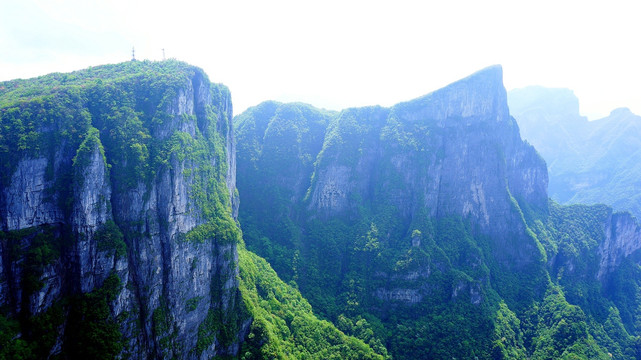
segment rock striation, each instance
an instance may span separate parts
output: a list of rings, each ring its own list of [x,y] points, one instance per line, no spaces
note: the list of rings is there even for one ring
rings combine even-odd
[[[534,240],[529,238],[519,208],[519,203],[524,203],[542,213],[547,213],[547,170],[544,162],[532,147],[521,140],[516,122],[509,114],[506,95],[502,82],[502,69],[495,65],[423,97],[388,108],[346,109],[330,126],[323,151],[319,156],[312,186],[309,207],[313,212],[333,216],[360,205],[350,199],[375,199],[390,204],[409,222],[426,208],[430,217],[457,216],[470,219],[484,233],[501,242],[500,261],[513,262],[515,266],[535,261],[538,256]],[[347,142],[350,132],[363,132],[364,136],[356,150]],[[333,137],[344,137],[341,142]]]
[[[6,99],[19,98],[2,107],[3,123],[30,122],[31,132],[3,134],[6,147],[14,137],[33,136],[37,143],[3,152],[3,162],[10,171],[0,185],[0,216],[3,234],[0,250],[0,306],[21,317],[39,317],[59,306],[70,314],[77,310],[65,299],[102,290],[109,279],[118,279],[114,295],[109,302],[109,322],[115,319],[122,336],[115,355],[136,359],[159,358],[206,358],[237,353],[250,319],[240,316],[236,240],[215,231],[202,232],[202,228],[215,224],[220,231],[236,231],[234,221],[239,199],[235,187],[235,156],[230,93],[224,86],[211,83],[201,69],[173,61],[163,63],[135,62],[88,69],[74,74],[84,85],[71,84],[33,98],[21,95],[22,88],[16,84],[13,93],[2,94]],[[70,321],[60,323],[51,353],[78,354],[69,336],[74,325]],[[53,89],[60,81],[56,74],[36,80],[40,88]],[[59,112],[47,111],[52,104],[65,101],[72,104]],[[223,321],[230,331],[221,336],[220,325]],[[50,87],[42,86],[38,81],[52,83]],[[225,230],[223,224],[234,229]]]
[[[600,260],[597,275],[598,278],[603,281],[619,266],[624,259],[641,249],[641,228],[634,217],[627,213],[615,213],[609,215],[604,225],[604,238],[603,242],[599,244],[598,252]]]

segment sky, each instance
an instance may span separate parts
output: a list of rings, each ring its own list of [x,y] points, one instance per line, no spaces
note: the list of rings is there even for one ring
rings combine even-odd
[[[231,90],[235,115],[265,100],[306,102],[318,107],[337,110],[349,107],[372,105],[388,106],[424,95],[490,65],[503,65],[504,83],[508,90],[531,85],[570,88],[580,100],[580,112],[592,119],[607,116],[614,108],[627,107],[641,115],[641,5],[636,1],[491,0],[447,1],[332,1],[275,1],[115,0],[3,0],[0,4],[0,80],[34,77],[52,72],[66,72],[103,64],[130,60],[134,46],[136,59],[162,60],[164,48],[166,58],[175,58],[203,68],[211,80],[227,85]]]

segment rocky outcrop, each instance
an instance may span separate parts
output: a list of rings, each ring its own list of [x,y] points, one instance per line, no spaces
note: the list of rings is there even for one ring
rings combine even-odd
[[[20,161],[11,179],[9,188],[3,189],[4,204],[2,211],[3,228],[9,231],[22,229],[30,227],[61,222],[65,218],[60,208],[56,206],[54,200],[47,192],[53,185],[51,180],[47,181],[45,175],[48,164],[47,158],[36,158],[34,159],[25,159]]]
[[[514,286],[489,273],[489,263],[496,272],[529,272],[535,278],[545,276],[544,254],[537,239],[529,229],[524,215],[544,219],[548,213],[546,166],[533,147],[521,140],[516,122],[510,115],[500,67],[495,65],[425,96],[387,108],[376,106],[346,109],[336,114],[327,114],[326,121],[314,122],[308,105],[264,103],[235,118],[239,142],[239,188],[244,199],[240,214],[247,244],[269,260],[280,275],[294,278],[315,307],[349,307],[356,303],[382,317],[425,308],[426,313],[444,302],[462,302],[474,307],[482,303],[488,287]],[[532,294],[542,293],[543,286],[528,284]],[[343,303],[328,305],[328,299],[350,299]],[[461,252],[449,252],[453,247]]]
[[[381,108],[347,109],[330,126],[324,148],[317,161],[309,206],[313,213],[337,216],[363,205],[351,199],[374,199],[390,203],[409,224],[424,209],[428,209],[430,215],[437,218],[456,216],[468,219],[496,241],[499,261],[512,264],[516,267],[538,261],[540,254],[533,239],[528,236],[518,203],[524,203],[542,214],[547,214],[547,170],[544,162],[532,147],[521,140],[516,122],[509,115],[501,68],[497,66],[488,68],[426,96],[386,109]]]
[[[598,251],[600,261],[597,274],[597,278],[603,281],[620,264],[622,260],[641,248],[641,228],[635,219],[628,213],[616,213],[609,215],[604,225],[604,238],[603,242],[599,244]]]
[[[76,236],[77,242],[74,247],[74,255],[77,265],[77,273],[80,279],[80,291],[85,293],[90,291],[101,284],[114,268],[115,253],[102,250],[95,238],[95,232],[109,220],[113,220],[111,209],[111,186],[109,182],[108,165],[105,158],[104,151],[96,132],[88,136],[84,143],[87,147],[85,151],[79,152],[74,159],[74,199],[71,217],[71,230]],[[121,278],[127,279],[127,274],[123,272]],[[126,268],[126,263],[122,263],[119,268]]]
[[[124,346],[123,353],[130,358],[205,358],[237,352],[247,327],[246,319],[240,319],[236,240],[215,231],[203,231],[213,222],[221,221],[234,229],[219,229],[234,233],[238,202],[235,180],[235,146],[231,122],[232,110],[229,92],[224,86],[210,83],[201,69],[170,61],[162,63],[136,63],[115,65],[114,74],[124,66],[125,77],[105,78],[84,90],[85,103],[78,104],[80,114],[69,124],[64,116],[54,118],[53,124],[35,129],[43,139],[63,137],[68,126],[81,133],[78,139],[44,142],[38,147],[45,156],[33,156],[34,151],[24,151],[0,189],[0,212],[4,234],[0,246],[0,306],[25,318],[42,314],[57,303],[68,312],[66,298],[92,292],[100,288],[108,277],[115,275],[120,282],[116,296],[109,304],[112,319],[117,319]],[[179,80],[171,82],[154,72],[165,66]],[[67,347],[62,332],[51,353],[64,351]],[[77,76],[91,77],[109,69],[93,68]],[[144,87],[149,80],[147,72],[163,86]],[[119,103],[122,108],[103,107],[101,101]],[[225,339],[220,336],[223,323],[237,332],[225,331]],[[140,113],[128,112],[126,106],[131,106]],[[134,154],[146,159],[141,164]]]

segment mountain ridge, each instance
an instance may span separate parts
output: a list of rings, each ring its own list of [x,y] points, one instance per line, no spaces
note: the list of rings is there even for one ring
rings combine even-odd
[[[235,217],[238,207],[231,97],[225,85],[211,83],[202,69],[174,60],[160,62],[136,61],[92,68],[68,74],[53,74],[35,79],[1,83],[0,110],[0,161],[3,169],[0,188],[0,358],[130,358],[134,359],[167,358],[257,357],[279,348],[278,358],[299,357],[381,358],[368,345],[315,318],[309,306],[271,304],[263,293],[301,302],[299,292],[283,282],[264,264],[262,272],[250,271],[261,259],[246,252]],[[285,315],[304,319],[308,327],[285,322]],[[327,344],[325,350],[312,347],[315,342]],[[261,346],[250,346],[249,338],[255,338]]]
[[[633,217],[602,205],[561,205],[547,199],[547,166],[535,149],[521,138],[518,125],[510,113],[500,67],[490,67],[427,95],[387,108],[376,106],[332,112],[305,104],[264,102],[231,120],[231,95],[225,86],[212,83],[201,69],[173,60],[158,62],[130,62],[0,84],[0,216],[0,357],[45,358],[240,358],[344,358],[348,359],[425,358],[544,359],[550,358],[635,359],[641,354],[641,310],[637,295],[641,290],[641,229]]]
[[[273,104],[270,113],[252,109],[234,118],[238,142],[253,145],[238,148],[238,185],[243,201],[239,214],[248,248],[265,257],[283,278],[297,283],[303,294],[323,316],[338,323],[364,320],[378,327],[376,335],[395,358],[475,358],[558,358],[570,354],[584,358],[608,358],[606,347],[620,358],[634,358],[634,334],[632,305],[602,290],[619,288],[621,268],[637,253],[635,229],[634,220],[624,215],[614,215],[599,207],[566,208],[547,201],[547,166],[535,149],[521,139],[516,121],[510,116],[500,67],[488,68],[422,97],[389,107],[348,108],[334,115],[326,114],[314,138],[325,137],[320,151],[302,151],[304,141],[287,143],[284,148],[267,148],[266,143],[286,143],[281,135],[289,131],[292,138],[303,139],[311,131],[304,115],[288,119],[296,125],[278,134],[255,132],[253,124],[288,123],[277,114],[279,106],[298,107],[303,104]],[[624,322],[627,330],[618,337],[586,322],[601,316],[616,303],[622,310],[622,319],[611,313],[611,323]],[[569,320],[584,331],[568,342],[551,340]],[[309,184],[305,193],[283,180],[289,177],[308,179],[297,184]],[[550,307],[547,316],[534,310],[539,307]],[[587,292],[597,304],[590,307]],[[468,320],[464,323],[456,320],[458,315]],[[460,346],[464,338],[472,346]]]

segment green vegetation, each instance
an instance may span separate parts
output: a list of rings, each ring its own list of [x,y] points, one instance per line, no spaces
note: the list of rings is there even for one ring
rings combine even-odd
[[[99,131],[93,127],[89,127],[84,139],[80,145],[73,160],[73,166],[76,170],[74,177],[74,181],[78,187],[81,187],[84,181],[82,171],[89,165],[90,157],[97,148],[106,168],[109,169],[105,155],[104,148],[100,142]]]
[[[186,304],[185,308],[186,307],[187,312],[189,312],[193,311],[197,309],[198,305],[202,299],[202,297],[198,296],[199,297],[194,297],[187,300]]]
[[[379,354],[400,359],[428,358],[529,359],[559,358],[570,359],[612,358],[629,360],[640,357],[638,325],[641,321],[641,275],[637,265],[641,255],[629,256],[605,283],[596,279],[599,266],[598,246],[605,240],[604,226],[612,211],[604,206],[560,206],[556,204],[532,204],[505,191],[510,214],[501,213],[496,235],[484,234],[469,217],[435,215],[434,210],[424,207],[431,195],[429,167],[439,167],[453,155],[444,142],[461,135],[458,130],[432,124],[429,120],[403,120],[406,104],[390,110],[375,107],[346,110],[339,114],[327,114],[323,122],[315,122],[317,114],[304,105],[266,102],[235,118],[238,147],[238,185],[242,198],[239,216],[247,248],[266,258],[282,278],[301,292],[321,318],[335,323],[340,330],[365,342]],[[261,340],[274,333],[286,334],[287,318],[284,323],[267,318],[256,332]],[[320,177],[333,185],[327,194],[315,194]],[[497,161],[506,161],[500,148],[485,155]],[[476,124],[474,130],[483,134],[498,130]],[[273,354],[289,351],[271,344]],[[500,145],[482,143],[480,149],[493,149]],[[326,206],[329,197],[334,202],[330,211]],[[410,192],[420,180],[418,192]],[[465,147],[476,140],[466,138]],[[438,200],[447,203],[449,194]]]
[[[23,339],[18,337],[19,329],[19,323],[15,320],[6,318],[6,317],[0,314],[0,360],[28,359],[32,358],[32,351],[29,346],[29,344]]]
[[[239,230],[232,218],[229,216],[227,217],[214,217],[210,222],[196,226],[196,227],[185,234],[185,241],[197,243],[203,243],[206,241],[215,241],[219,244],[235,244],[241,242],[241,235]]]
[[[22,273],[22,281],[21,286],[24,293],[28,296],[41,289],[44,284],[41,280],[44,269],[60,258],[61,252],[66,240],[61,237],[61,229],[51,225],[46,225],[39,227],[33,227],[15,231],[4,232],[0,232],[0,242],[2,242],[4,248],[9,250],[9,255],[6,259],[25,259],[19,263]]]
[[[536,320],[535,337],[530,341],[533,351],[531,359],[608,359],[609,357],[605,351],[597,345],[588,328],[587,319],[584,313],[578,306],[574,306],[567,303],[561,291],[553,288],[548,293],[539,307],[531,310],[532,315]]]
[[[102,286],[89,293],[76,296],[64,297],[40,314],[17,320],[0,315],[0,359],[39,359],[48,358],[53,347],[61,334],[70,341],[65,342],[58,358],[73,358],[112,359],[123,349],[122,337],[118,324],[111,314],[109,303],[113,301],[120,292],[121,284],[120,280],[116,274],[112,273],[105,280]]]
[[[239,249],[240,287],[244,304],[254,318],[240,355],[241,359],[382,359],[386,358],[386,350],[380,346],[378,354],[361,340],[346,335],[336,328],[328,321],[320,320],[315,317],[309,304],[296,289],[282,282],[265,260],[243,249]]]
[[[113,220],[107,220],[94,235],[94,239],[97,244],[98,250],[103,251],[113,251],[116,258],[121,258],[126,256],[127,252],[127,247],[124,241],[124,237],[117,225]]]
[[[42,313],[32,317],[18,321],[14,319],[8,318],[0,314],[0,348],[0,359],[15,360],[40,359],[48,357],[50,350],[55,343],[58,335],[65,321],[62,303],[58,302]]]
[[[121,279],[113,272],[105,280],[102,286],[90,292],[72,300],[72,306],[68,316],[68,321],[66,337],[70,340],[65,342],[67,348],[63,350],[70,358],[113,359],[123,350],[123,341],[117,320],[112,316],[109,304],[116,299],[122,288]]]

